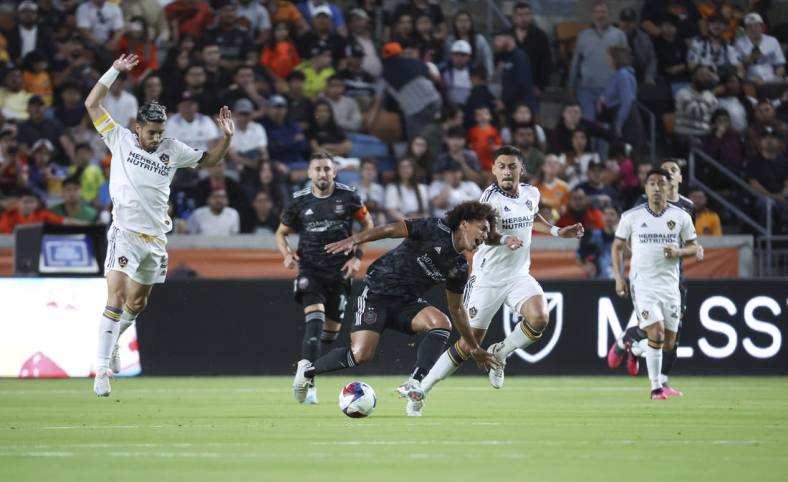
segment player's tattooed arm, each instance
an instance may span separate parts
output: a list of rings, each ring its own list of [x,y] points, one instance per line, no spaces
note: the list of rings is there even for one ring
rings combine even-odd
[[[337,242],[326,245],[324,250],[331,254],[349,254],[355,250],[359,245],[377,240],[389,238],[404,238],[408,236],[408,230],[404,221],[397,222],[374,228],[356,233],[349,237]]]
[[[620,297],[626,297],[628,293],[628,285],[624,277],[623,268],[624,264],[623,259],[624,251],[627,245],[627,241],[620,238],[615,238],[612,245],[611,250],[612,264],[615,280],[615,286],[616,294]]]
[[[275,234],[277,248],[284,258],[283,263],[287,269],[294,269],[298,266],[299,258],[296,252],[292,250],[288,243],[287,238],[288,235],[294,232],[292,228],[282,223],[280,223]]]
[[[499,366],[498,360],[485,350],[481,348],[473,334],[467,315],[465,308],[462,303],[462,294],[456,293],[446,289],[448,310],[454,326],[460,334],[467,347],[471,347],[469,353],[479,368],[485,371]]]

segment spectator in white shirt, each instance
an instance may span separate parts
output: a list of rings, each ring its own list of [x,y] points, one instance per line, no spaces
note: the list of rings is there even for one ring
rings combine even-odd
[[[233,111],[236,129],[227,154],[228,164],[228,175],[237,177],[243,186],[251,186],[257,182],[258,172],[261,161],[267,161],[269,157],[267,149],[268,142],[266,132],[262,125],[251,120],[254,106],[249,99],[241,98],[233,106]]]
[[[360,180],[355,186],[358,194],[362,201],[366,206],[372,217],[375,225],[380,225],[385,223],[384,201],[384,187],[377,182],[378,176],[378,170],[375,161],[370,158],[365,158],[361,160],[360,171]]]
[[[123,35],[124,20],[122,10],[117,4],[109,2],[105,0],[87,0],[78,7],[75,15],[78,29],[83,38],[94,47],[102,47],[114,37],[118,37],[115,42]]]
[[[336,123],[343,129],[349,132],[357,132],[361,130],[362,124],[362,115],[358,103],[352,98],[345,95],[345,81],[337,75],[333,75],[327,79],[327,85],[323,96],[330,104]]]
[[[136,97],[124,89],[126,77],[128,76],[123,72],[114,83],[109,87],[109,93],[104,100],[103,104],[105,109],[117,124],[133,129],[138,109],[138,102]]]
[[[431,201],[433,215],[437,217],[443,217],[450,210],[464,201],[478,200],[482,194],[480,189],[477,184],[463,179],[463,174],[462,167],[458,162],[453,162],[445,165],[438,174],[438,178],[434,180],[429,187],[429,196]]]
[[[198,112],[198,104],[196,99],[190,91],[184,91],[177,106],[178,113],[168,119],[166,123],[165,136],[178,139],[195,149],[207,151],[220,139],[220,133],[214,121],[209,117]]]
[[[429,216],[429,203],[427,186],[417,181],[414,161],[409,158],[402,158],[398,164],[395,182],[386,186],[385,197],[385,204],[388,216],[391,221],[397,221],[412,218],[420,218]]]
[[[735,44],[740,60],[746,67],[746,79],[758,85],[770,83],[782,83],[785,75],[785,58],[780,44],[776,38],[769,35],[764,34],[764,23],[762,17],[756,13],[750,13],[743,18],[747,35],[740,36]]]
[[[189,234],[201,234],[211,236],[225,236],[240,233],[240,217],[238,212],[234,209],[228,206],[228,200],[227,193],[223,190],[213,190],[208,198],[208,204],[195,210],[188,221]]]

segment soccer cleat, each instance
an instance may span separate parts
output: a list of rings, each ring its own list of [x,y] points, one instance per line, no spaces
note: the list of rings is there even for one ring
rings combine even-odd
[[[107,397],[110,395],[111,391],[110,381],[109,381],[111,373],[109,370],[99,370],[96,374],[94,380],[94,385],[93,389],[96,396],[101,397]]]
[[[300,403],[304,403],[310,387],[314,386],[313,380],[305,376],[306,371],[313,368],[312,364],[309,360],[303,359],[297,363],[297,370],[293,382],[293,393],[296,400]]]
[[[312,386],[309,386],[306,397],[303,403],[306,404],[318,404],[318,401],[316,389],[316,388],[313,381],[311,385]]]
[[[410,379],[399,386],[396,390],[400,397],[406,398],[415,402],[420,402],[425,398],[425,394],[420,385],[420,381],[414,379]]]
[[[626,365],[627,371],[630,376],[637,376],[639,373],[639,358],[629,351],[627,353],[627,361]]]
[[[614,341],[608,352],[607,356],[607,360],[609,368],[614,369],[619,367],[624,360],[624,356],[627,350],[627,346],[623,349],[619,348],[617,342],[619,340],[614,340]]]
[[[487,351],[497,359],[499,363],[499,367],[490,369],[488,373],[489,381],[492,387],[496,389],[502,388],[504,384],[506,360],[505,357],[500,356],[500,352],[503,347],[503,342],[498,342],[488,347]]]
[[[119,345],[116,343],[113,348],[109,364],[110,369],[115,373],[119,373],[121,370],[121,363],[119,353]]]
[[[662,389],[663,393],[668,397],[682,397],[684,394],[680,391],[666,384],[664,384]]]
[[[651,395],[650,396],[651,400],[665,400],[669,398],[668,396],[663,389],[656,389],[651,391]]]
[[[406,409],[406,415],[410,417],[415,416],[422,416],[422,412],[424,401],[422,400],[416,401],[409,398],[407,402]]]

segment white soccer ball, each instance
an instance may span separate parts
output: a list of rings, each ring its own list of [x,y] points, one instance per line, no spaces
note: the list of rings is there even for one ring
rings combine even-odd
[[[376,395],[372,387],[365,383],[361,382],[353,382],[346,385],[339,393],[339,406],[343,413],[349,417],[354,418],[361,418],[369,416],[373,411],[376,405]]]

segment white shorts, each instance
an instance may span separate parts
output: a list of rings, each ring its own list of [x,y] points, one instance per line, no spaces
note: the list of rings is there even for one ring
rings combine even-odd
[[[530,275],[523,275],[504,286],[474,286],[479,283],[476,277],[472,276],[467,283],[464,295],[464,305],[467,312],[471,327],[477,329],[488,329],[492,319],[505,302],[513,312],[519,313],[522,306],[527,300],[537,295],[544,295],[542,288],[536,280]]]
[[[167,240],[165,236],[152,236],[124,230],[112,225],[107,233],[108,241],[107,252],[105,262],[105,275],[112,271],[118,271],[124,273],[133,280],[144,285],[150,285],[164,282],[166,277],[168,262],[166,247]]]
[[[630,290],[633,303],[639,322],[639,327],[644,328],[657,322],[662,321],[666,330],[677,332],[678,330],[681,313],[681,299],[680,292],[677,285],[675,292],[667,291],[658,291],[644,287],[639,287],[633,283]]]

